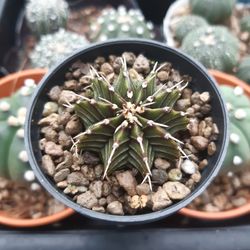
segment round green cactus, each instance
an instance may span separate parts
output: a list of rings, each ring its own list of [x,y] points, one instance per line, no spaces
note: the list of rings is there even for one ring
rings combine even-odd
[[[226,72],[231,72],[233,68],[237,65],[239,54],[239,44],[238,39],[229,32],[227,28],[220,26],[209,26],[198,28],[190,32],[184,39],[182,44],[181,49],[195,59],[199,61],[206,67],[210,69],[215,69]]]
[[[132,10],[126,11],[126,8],[124,6],[120,6],[117,10],[113,9],[105,9],[95,22],[91,25],[90,30],[91,30],[90,37],[92,41],[105,41],[109,39],[116,38],[154,38],[153,27],[152,23],[144,21],[144,17],[139,10]]]
[[[237,70],[236,74],[238,78],[250,84],[250,56],[246,57],[245,57],[239,65],[237,69]]]
[[[10,114],[10,102],[9,98],[2,98],[0,101],[0,121],[3,121],[7,119]]]
[[[192,13],[198,15],[199,15],[205,18],[211,23],[220,23],[224,21],[231,16],[233,10],[235,5],[235,0],[190,0],[190,4]]]
[[[178,41],[181,42],[188,33],[195,29],[199,27],[203,27],[208,25],[207,21],[203,18],[199,16],[195,15],[189,15],[181,17],[174,28],[175,32],[175,36]]]
[[[72,32],[65,31],[64,29],[61,29],[55,33],[42,36],[40,40],[34,49],[30,56],[32,66],[40,68],[50,68],[73,52],[88,44],[88,42],[84,37]]]
[[[8,116],[7,113],[0,123],[0,176],[8,178],[19,181],[34,181],[34,173],[32,179],[32,172],[29,165],[27,161],[27,154],[25,150],[24,143],[24,132],[23,128],[25,121],[26,112],[26,108],[29,102],[31,96],[35,88],[35,81],[32,79],[26,79],[23,86],[15,93],[9,98],[4,98],[0,100],[0,104],[3,103],[4,111],[8,113]]]
[[[244,16],[241,20],[240,23],[241,31],[246,32],[250,32],[250,15],[246,15],[248,16]]]
[[[69,11],[67,2],[63,0],[45,0],[41,1],[33,0],[29,0],[26,6],[25,12],[27,23],[29,27],[35,34],[39,36],[45,34],[52,33],[56,31],[60,28],[65,28],[67,20]]]
[[[229,113],[230,123],[230,141],[226,157],[223,166],[222,172],[237,171],[246,166],[250,164],[250,135],[249,131],[250,117],[250,101],[248,97],[244,93],[243,89],[240,87],[233,88],[231,87],[222,85],[220,88],[223,96],[226,102],[227,108]]]

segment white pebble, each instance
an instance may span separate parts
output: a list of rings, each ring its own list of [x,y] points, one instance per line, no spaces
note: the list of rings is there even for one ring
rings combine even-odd
[[[6,112],[10,110],[10,104],[6,101],[1,101],[0,104],[0,110],[4,112]]]
[[[29,182],[31,182],[35,180],[35,176],[33,171],[31,170],[27,170],[24,174],[24,179]]]
[[[235,165],[239,165],[242,164],[243,161],[241,157],[237,156],[234,156],[233,161],[234,166]]]
[[[28,162],[28,156],[26,151],[24,150],[20,152],[18,156],[19,159],[23,162]]]
[[[187,159],[181,164],[181,168],[186,174],[190,174],[190,175],[195,173],[197,169],[196,168],[196,164],[194,162]]]
[[[240,136],[239,135],[235,133],[231,133],[230,136],[230,141],[235,144],[238,144],[240,141]]]

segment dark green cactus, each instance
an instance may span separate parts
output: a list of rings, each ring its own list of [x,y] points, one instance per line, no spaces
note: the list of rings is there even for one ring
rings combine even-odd
[[[248,16],[244,16],[241,20],[240,23],[241,31],[246,32],[250,32],[250,15],[246,15]]]
[[[188,15],[180,18],[180,19],[176,24],[174,28],[175,32],[175,36],[178,41],[181,42],[188,33],[195,29],[199,27],[203,27],[208,25],[207,21],[203,18],[199,16],[195,15]]]
[[[224,21],[231,16],[233,10],[235,5],[235,0],[190,0],[190,4],[191,8],[193,14],[199,15],[205,18],[211,23],[219,23]]]
[[[144,17],[140,11],[131,9],[128,12],[124,6],[120,6],[117,10],[113,9],[105,9],[95,22],[93,22],[90,28],[91,30],[90,37],[92,41],[105,41],[109,39],[116,38],[148,38],[146,39],[154,38],[153,27],[153,23],[144,21]]]
[[[228,29],[222,26],[209,26],[198,28],[192,31],[184,38],[181,49],[185,52],[193,57],[202,63],[206,67],[210,69],[215,69],[226,72],[231,72],[233,68],[237,65],[239,56],[239,43],[237,38],[230,33]]]
[[[250,56],[246,56],[248,57],[243,58],[242,62],[239,65],[236,72],[237,77],[242,80],[250,84]]]
[[[100,75],[92,68],[92,72],[93,77],[91,87],[94,93],[94,98],[92,99],[80,96],[82,99],[74,107],[76,113],[81,119],[86,129],[84,132],[76,136],[74,145],[77,150],[90,150],[99,153],[103,161],[105,168],[104,177],[111,174],[117,170],[126,167],[131,167],[137,169],[146,181],[150,183],[151,169],[154,157],[158,156],[172,161],[177,159],[184,153],[179,145],[183,143],[174,137],[175,133],[181,130],[185,130],[189,121],[185,113],[176,111],[172,108],[181,95],[181,91],[186,87],[187,83],[180,82],[170,88],[163,86],[159,88],[156,87],[156,75],[159,68],[156,70],[156,64],[148,76],[143,81],[138,78],[131,78],[127,69],[125,58],[122,59],[122,67],[118,78],[112,85],[101,75]]]
[[[29,0],[26,6],[25,12],[26,18],[27,23],[29,27],[35,34],[39,36],[45,34],[51,33],[56,31],[60,28],[66,27],[67,20],[69,11],[67,2],[63,0],[45,0],[41,1],[33,0]]]
[[[223,166],[222,172],[231,171],[237,171],[244,167],[248,166],[250,162],[250,135],[249,131],[250,117],[250,101],[248,97],[244,93],[243,89],[240,87],[233,88],[231,87],[222,85],[220,88],[226,103],[229,114],[230,122],[230,142],[225,160]]]

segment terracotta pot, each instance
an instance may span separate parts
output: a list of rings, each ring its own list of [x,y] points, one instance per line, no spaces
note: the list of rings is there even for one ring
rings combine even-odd
[[[184,208],[179,212],[183,215],[190,217],[207,220],[220,220],[231,219],[239,217],[245,215],[245,214],[250,213],[250,201],[245,205],[240,207],[225,211],[219,212],[208,212],[193,210],[188,208]],[[232,86],[234,87],[239,86],[243,88],[245,93],[250,97],[250,86],[246,84],[246,83],[231,75],[217,71],[213,70],[209,70],[212,75],[216,80],[218,84],[222,84]]]
[[[33,79],[37,82],[40,81],[45,74],[47,70],[39,69],[28,70],[22,71],[12,74],[0,79],[0,98],[9,96],[16,90],[22,86],[25,79],[29,78]],[[46,225],[54,223],[68,217],[74,213],[73,209],[67,208],[66,209],[58,213],[48,216],[36,219],[18,219],[10,217],[9,218],[7,214],[0,211],[0,223],[6,225],[16,227],[33,227]]]

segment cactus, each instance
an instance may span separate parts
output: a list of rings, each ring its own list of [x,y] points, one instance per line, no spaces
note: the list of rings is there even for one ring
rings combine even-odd
[[[77,153],[80,150],[91,150],[99,154],[105,166],[104,177],[106,177],[119,169],[126,167],[136,168],[143,178],[143,182],[148,181],[151,186],[151,168],[155,156],[164,158],[173,161],[185,154],[179,145],[183,143],[175,137],[176,132],[186,129],[189,120],[184,112],[174,111],[173,106],[180,97],[182,90],[188,85],[182,81],[169,88],[164,85],[160,87],[156,88],[156,74],[162,66],[156,69],[157,63],[147,77],[143,81],[139,76],[131,78],[127,69],[125,57],[123,58],[120,73],[116,81],[111,85],[106,78],[96,72],[93,67],[91,71],[92,79],[91,87],[95,97],[91,99],[79,95],[82,99],[77,103],[73,107],[77,116],[82,120],[86,130],[76,136],[74,146]],[[70,102],[67,106],[72,108]]]
[[[190,5],[192,13],[203,17],[213,24],[222,22],[229,18],[231,15],[235,5],[235,0],[190,0]]]
[[[250,161],[250,136],[249,132],[250,114],[250,102],[248,97],[244,93],[243,89],[240,87],[233,88],[231,87],[222,85],[220,88],[222,92],[224,98],[226,102],[230,120],[230,142],[227,153],[224,163],[223,167],[222,172],[233,171],[235,172],[248,165]]]
[[[52,67],[61,60],[72,53],[74,51],[88,44],[87,40],[84,37],[72,32],[69,32],[61,29],[55,33],[42,36],[40,40],[34,49],[30,56],[32,66],[40,68],[50,68]]]
[[[194,30],[189,33],[184,39],[182,45],[182,50],[202,63],[206,68],[221,70],[219,71],[231,72],[233,68],[237,65],[239,54],[239,44],[238,39],[229,32],[227,28],[220,26],[210,26],[206,27],[201,27]]]
[[[249,32],[250,34],[250,15],[246,15],[248,16],[245,16],[241,19],[240,24],[241,31],[245,32]]]
[[[91,30],[90,37],[92,41],[103,41],[114,38],[146,38],[151,39],[149,38],[154,38],[153,27],[152,22],[145,22],[144,18],[140,11],[131,9],[128,12],[124,6],[120,6],[117,10],[113,9],[105,9],[95,22],[91,25],[90,30]]]
[[[24,143],[24,132],[23,127],[25,122],[26,108],[29,102],[31,96],[35,88],[35,83],[33,79],[26,79],[23,86],[15,93],[11,97],[2,99],[1,98],[0,103],[5,102],[4,106],[8,107],[8,117],[4,120],[0,121],[0,176],[8,178],[19,181],[34,181],[34,173],[32,179],[32,172],[29,165],[27,161],[27,154],[25,150]]]
[[[9,98],[2,98],[0,101],[0,121],[3,121],[7,119],[10,114],[10,102]]]
[[[177,40],[177,41],[181,42],[188,33],[195,29],[199,27],[203,27],[208,25],[207,21],[203,18],[199,16],[195,15],[188,15],[180,18],[178,22],[176,24],[174,28],[175,32],[175,36]]]
[[[29,27],[35,34],[39,36],[45,34],[52,33],[56,31],[60,28],[65,28],[67,20],[69,11],[67,2],[63,0],[45,0],[41,1],[33,0],[29,0],[29,2],[27,3],[25,12],[27,23]]]
[[[237,77],[242,80],[250,84],[250,70],[249,72],[250,66],[250,56],[243,58],[242,62],[239,65],[236,72]]]

